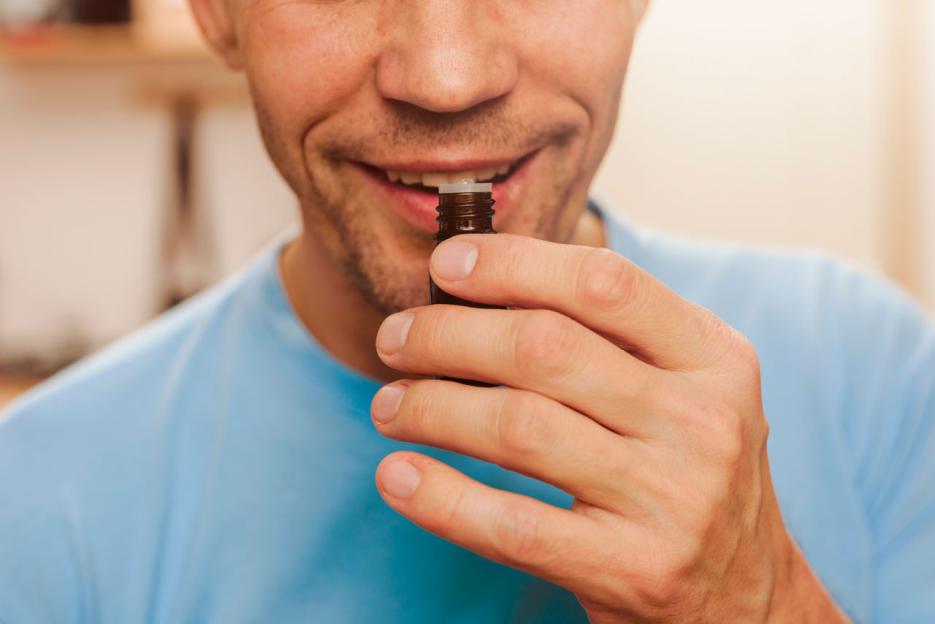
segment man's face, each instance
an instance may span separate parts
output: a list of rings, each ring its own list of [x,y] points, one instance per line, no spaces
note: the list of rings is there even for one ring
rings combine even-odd
[[[233,0],[228,9],[236,60],[246,71],[265,144],[276,165],[300,199],[305,224],[370,301],[385,312],[427,303],[427,259],[434,244],[436,192],[432,185],[470,170],[480,179],[495,177],[496,230],[560,241],[569,240],[586,201],[588,187],[610,140],[637,17],[631,0]]]

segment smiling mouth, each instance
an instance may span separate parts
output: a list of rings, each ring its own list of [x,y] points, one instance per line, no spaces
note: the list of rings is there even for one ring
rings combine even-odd
[[[359,163],[374,174],[384,177],[390,183],[412,190],[436,194],[439,187],[445,184],[449,184],[464,180],[471,180],[479,182],[490,182],[496,185],[505,182],[534,154],[530,153],[513,162],[499,165],[459,170],[430,170],[426,171],[386,169],[363,163]]]

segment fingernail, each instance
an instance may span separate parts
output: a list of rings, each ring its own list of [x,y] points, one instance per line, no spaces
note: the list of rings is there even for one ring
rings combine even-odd
[[[394,314],[385,319],[378,332],[376,340],[376,346],[379,351],[386,355],[390,355],[394,354],[402,349],[406,342],[410,328],[414,319],[414,315],[408,312],[403,312]]]
[[[421,474],[417,468],[407,461],[401,460],[394,461],[385,466],[382,472],[381,481],[385,492],[391,496],[402,499],[409,498],[415,491],[421,480]]]
[[[386,424],[392,421],[395,417],[402,399],[405,394],[406,389],[398,383],[385,386],[378,391],[372,400],[371,409],[373,419],[381,424]]]
[[[432,255],[431,262],[434,273],[439,277],[445,280],[455,281],[464,279],[470,275],[476,263],[478,256],[478,250],[476,246],[468,242],[460,240],[446,242],[438,246]]]

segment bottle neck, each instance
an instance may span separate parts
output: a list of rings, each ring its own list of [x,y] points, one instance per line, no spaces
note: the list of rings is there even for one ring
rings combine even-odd
[[[441,241],[459,234],[470,233],[494,233],[492,219],[495,213],[493,206],[495,202],[489,192],[465,192],[463,193],[448,193],[439,195],[438,215],[436,219],[439,225],[436,241]]]

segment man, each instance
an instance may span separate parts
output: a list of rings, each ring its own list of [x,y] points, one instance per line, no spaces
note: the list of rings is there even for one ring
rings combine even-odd
[[[48,383],[12,408],[0,434],[0,622],[561,622],[934,621],[935,610],[935,331],[924,313],[895,288],[815,255],[694,244],[643,231],[586,206],[589,184],[610,140],[634,31],[646,7],[640,1],[515,2],[504,0],[361,1],[191,0],[207,40],[231,67],[245,70],[268,152],[298,197],[305,228],[297,238],[260,256],[246,271]],[[433,251],[434,186],[467,172],[496,182],[499,234],[455,238]],[[428,270],[443,290],[512,310],[426,306]],[[497,386],[477,388],[431,377],[475,378]]]

